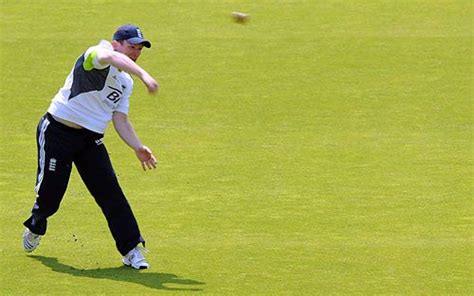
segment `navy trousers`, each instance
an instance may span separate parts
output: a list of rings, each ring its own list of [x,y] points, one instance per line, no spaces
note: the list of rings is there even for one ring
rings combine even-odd
[[[37,132],[38,164],[37,177],[35,189],[37,195],[31,216],[24,223],[33,233],[44,235],[47,229],[47,218],[51,216],[59,209],[60,203],[66,191],[72,168],[73,162],[87,188],[103,212],[119,252],[124,255],[140,243],[144,243],[136,220],[129,204],[119,184],[106,149],[102,141],[103,135],[84,129],[73,129],[56,121],[48,112],[39,122]]]

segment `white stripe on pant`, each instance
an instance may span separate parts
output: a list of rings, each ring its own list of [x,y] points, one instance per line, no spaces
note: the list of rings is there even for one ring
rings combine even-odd
[[[38,194],[44,175],[45,165],[46,160],[45,157],[45,133],[50,123],[48,119],[46,118],[45,117],[40,127],[39,135],[38,139],[39,149],[39,166],[40,170],[38,174],[37,181],[37,183],[35,187],[35,192]]]

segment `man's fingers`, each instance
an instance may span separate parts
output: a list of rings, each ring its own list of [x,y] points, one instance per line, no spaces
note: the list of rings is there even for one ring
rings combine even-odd
[[[149,93],[153,94],[157,92],[159,87],[159,85],[157,81],[150,76],[146,79],[144,81],[145,84],[148,89]]]
[[[151,94],[155,94],[158,90],[159,86],[156,82],[154,83],[150,83],[152,84],[148,85],[148,89]]]
[[[154,157],[150,160],[149,165],[150,165],[149,167],[150,169],[154,168],[153,169],[157,167],[157,162],[155,158]]]
[[[143,170],[147,171],[146,170],[147,168],[151,170],[151,169],[155,169],[157,165],[157,162],[155,158],[154,157],[146,161],[143,161],[142,164]]]

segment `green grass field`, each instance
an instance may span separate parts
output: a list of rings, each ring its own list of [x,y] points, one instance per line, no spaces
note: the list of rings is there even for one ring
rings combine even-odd
[[[335,294],[474,295],[473,210],[473,30],[474,8],[471,0],[268,0],[256,1],[218,0],[156,1],[122,0],[46,1],[0,0],[0,206],[0,295],[56,294],[61,295],[175,294],[244,295],[322,295]],[[36,165],[35,128],[53,96],[62,85],[76,58],[88,47],[103,39],[110,39],[115,27],[128,22],[137,23],[154,46],[144,52],[138,62],[161,82],[159,96],[148,96],[143,85],[137,79],[129,115],[144,143],[152,148],[160,160],[159,170],[144,173],[132,152],[110,127],[105,141],[122,185],[135,212],[148,247],[151,269],[139,272],[122,267],[106,222],[75,170],[59,212],[49,220],[49,231],[34,254],[26,256],[21,245],[22,224],[33,206]],[[228,15],[234,10],[250,13],[251,21],[245,25],[233,23]]]

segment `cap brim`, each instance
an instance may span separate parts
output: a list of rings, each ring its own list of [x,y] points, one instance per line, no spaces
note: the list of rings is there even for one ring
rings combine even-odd
[[[132,44],[142,44],[146,47],[149,48],[151,47],[151,43],[147,40],[142,38],[136,37],[128,39],[127,38],[127,42],[128,42]]]

